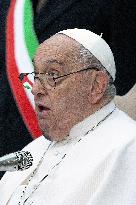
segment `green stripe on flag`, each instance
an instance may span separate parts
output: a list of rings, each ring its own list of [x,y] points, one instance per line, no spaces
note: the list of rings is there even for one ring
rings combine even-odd
[[[36,34],[34,30],[33,20],[34,16],[33,15],[33,11],[32,4],[30,0],[25,0],[24,11],[24,30],[26,46],[28,50],[28,53],[31,59],[32,59],[38,46],[39,46],[39,44]]]
[[[32,88],[32,87],[28,82],[24,82],[26,83],[23,83],[23,86],[27,89],[31,90]]]

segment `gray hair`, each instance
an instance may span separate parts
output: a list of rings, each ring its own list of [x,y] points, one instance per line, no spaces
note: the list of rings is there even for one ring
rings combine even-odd
[[[80,61],[84,62],[85,66],[87,64],[89,65],[90,63],[91,68],[93,65],[93,67],[98,69],[99,70],[105,71],[109,77],[109,80],[107,88],[105,92],[105,96],[107,96],[111,98],[111,99],[114,98],[115,94],[116,96],[116,88],[114,84],[114,82],[111,76],[107,71],[105,68],[95,56],[88,50],[81,45],[80,48],[80,53],[81,59],[78,60],[82,60]]]

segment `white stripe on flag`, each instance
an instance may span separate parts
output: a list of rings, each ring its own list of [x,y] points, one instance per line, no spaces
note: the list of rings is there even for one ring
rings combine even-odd
[[[24,33],[24,10],[25,0],[17,0],[16,3],[15,7],[14,20],[14,29],[15,53],[15,57],[18,69],[19,69],[19,73],[26,72],[31,72],[34,70],[33,67],[31,59],[30,59],[26,45]],[[30,91],[30,90],[24,88],[25,91],[28,98],[30,102],[34,109],[34,99],[32,94]],[[33,80],[29,78],[30,82],[31,81]]]

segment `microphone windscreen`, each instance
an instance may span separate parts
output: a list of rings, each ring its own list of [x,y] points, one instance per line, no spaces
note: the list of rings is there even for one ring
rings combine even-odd
[[[30,152],[26,151],[17,151],[19,152],[12,153],[4,156],[0,158],[0,171],[22,171],[26,169],[27,169],[32,166],[33,162],[33,158]]]

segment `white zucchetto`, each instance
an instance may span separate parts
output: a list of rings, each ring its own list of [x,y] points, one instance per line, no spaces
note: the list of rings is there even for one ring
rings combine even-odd
[[[84,29],[80,29],[74,28],[76,29],[69,29],[58,32],[61,34],[64,34],[80,43],[82,45],[87,49],[96,57],[109,73],[113,79],[114,80],[115,80],[116,68],[113,54],[109,46],[104,39],[100,36],[88,30]]]

